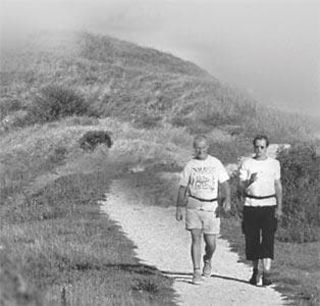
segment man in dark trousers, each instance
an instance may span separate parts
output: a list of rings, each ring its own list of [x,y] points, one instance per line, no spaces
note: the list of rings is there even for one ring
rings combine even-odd
[[[258,284],[260,278],[259,265],[259,260],[261,260],[262,268],[262,285],[267,286],[272,284],[270,276],[271,264],[274,257],[274,237],[277,226],[277,222],[282,214],[282,187],[280,177],[280,164],[278,160],[271,158],[267,156],[267,150],[269,143],[267,136],[263,135],[257,135],[253,141],[254,151],[255,155],[251,158],[245,159],[242,163],[239,170],[240,188],[244,200],[242,229],[245,236],[246,250],[246,255],[247,259],[252,261],[253,265],[253,272],[249,282],[254,285]]]

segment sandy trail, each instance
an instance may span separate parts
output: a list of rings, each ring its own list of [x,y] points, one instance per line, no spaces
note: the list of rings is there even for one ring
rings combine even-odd
[[[143,264],[152,265],[175,279],[173,287],[178,297],[176,301],[178,305],[204,306],[209,305],[286,305],[286,299],[273,289],[252,286],[247,283],[251,273],[251,267],[239,262],[238,255],[231,251],[227,241],[219,238],[216,251],[213,258],[213,276],[200,285],[192,285],[191,280],[192,266],[190,256],[190,239],[189,234],[184,228],[184,222],[178,223],[175,219],[175,207],[166,208],[144,205],[138,195],[128,189],[128,184],[121,180],[114,180],[111,186],[110,191],[107,195],[107,200],[101,203],[101,209],[120,225],[128,238],[134,242],[137,247],[136,254]]]

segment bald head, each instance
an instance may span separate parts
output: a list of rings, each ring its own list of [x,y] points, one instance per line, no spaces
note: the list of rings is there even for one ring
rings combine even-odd
[[[208,144],[208,140],[206,136],[204,135],[198,135],[194,138],[193,145],[195,148],[195,145],[199,143],[200,142],[204,142],[202,143]]]
[[[199,135],[194,138],[194,140],[193,145],[195,153],[195,158],[200,160],[204,160],[207,158],[208,154],[208,141],[206,136],[202,135]]]

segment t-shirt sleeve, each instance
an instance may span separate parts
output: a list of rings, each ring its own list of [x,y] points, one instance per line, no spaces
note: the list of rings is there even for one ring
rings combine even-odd
[[[243,161],[240,166],[239,171],[239,177],[240,181],[246,181],[248,178],[248,171],[246,165],[246,163],[247,162]]]
[[[218,179],[219,183],[222,183],[228,180],[229,180],[229,176],[225,168],[221,162],[219,162],[219,174]]]
[[[180,175],[180,178],[179,185],[182,186],[186,187],[187,186],[189,182],[191,170],[190,172],[190,166],[187,164],[183,170]]]
[[[277,159],[276,161],[275,166],[275,180],[279,180],[281,178],[281,174],[280,163]]]

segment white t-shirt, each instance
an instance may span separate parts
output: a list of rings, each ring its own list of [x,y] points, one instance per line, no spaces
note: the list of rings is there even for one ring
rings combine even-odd
[[[180,181],[180,185],[188,188],[188,193],[191,195],[201,199],[208,200],[214,199],[218,197],[218,182],[221,183],[227,181],[229,177],[222,163],[216,158],[212,156],[208,155],[208,157],[204,160],[193,159],[188,162],[181,174]]]
[[[249,158],[243,161],[239,171],[239,177],[241,181],[249,180],[252,173],[257,173],[257,179],[247,188],[246,193],[249,195],[258,196],[269,196],[275,194],[275,180],[280,180],[280,164],[278,160],[269,157],[264,160],[257,160],[253,158]],[[277,204],[275,197],[264,199],[255,199],[246,197],[244,206],[272,206]]]

